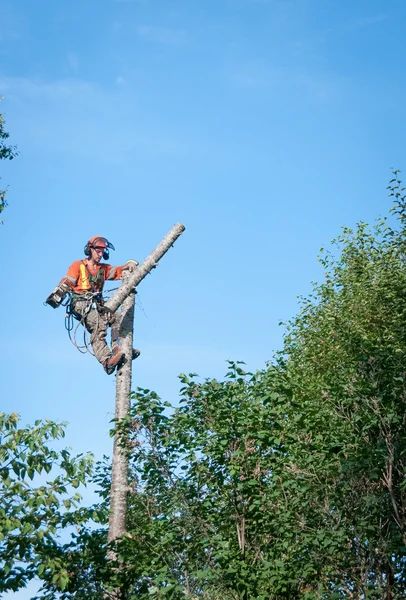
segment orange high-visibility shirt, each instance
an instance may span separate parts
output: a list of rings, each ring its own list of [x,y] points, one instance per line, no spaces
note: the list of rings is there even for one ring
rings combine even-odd
[[[89,274],[96,279],[97,276],[97,281],[93,283],[94,291],[101,292],[105,280],[120,280],[122,277],[123,266],[112,266],[108,264],[101,263],[93,268],[90,266],[87,259],[82,260],[78,260],[71,264],[67,272],[66,276],[62,279],[60,283],[67,283],[74,293],[80,295],[92,290],[92,283],[89,279]]]

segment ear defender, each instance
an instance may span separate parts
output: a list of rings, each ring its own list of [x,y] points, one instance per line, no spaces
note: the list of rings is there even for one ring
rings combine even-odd
[[[103,248],[103,254],[102,256],[104,260],[109,260],[109,249],[115,250],[114,246],[105,238],[101,236],[94,236],[87,242],[84,248],[84,253],[86,257],[91,257],[91,249],[96,247]]]

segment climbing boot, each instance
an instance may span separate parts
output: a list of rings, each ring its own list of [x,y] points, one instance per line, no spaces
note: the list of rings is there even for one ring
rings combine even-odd
[[[103,366],[105,370],[108,375],[112,374],[117,366],[124,356],[124,352],[117,346],[115,346],[112,351],[109,358],[104,361]]]
[[[134,360],[140,356],[140,351],[137,349],[133,348],[132,351],[132,360]],[[124,360],[124,353],[121,359],[120,358],[118,365],[116,366],[120,366]]]

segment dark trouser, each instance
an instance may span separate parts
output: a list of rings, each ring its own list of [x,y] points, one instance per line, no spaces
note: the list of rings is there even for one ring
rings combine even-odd
[[[111,350],[106,341],[107,329],[111,325],[111,343],[113,348],[118,345],[119,339],[119,330],[121,319],[121,312],[116,312],[112,314],[103,311],[101,306],[96,308],[94,302],[89,309],[89,300],[80,298],[73,298],[72,303],[72,310],[74,315],[80,319],[85,326],[87,330],[91,335],[90,340],[94,354],[100,363],[104,363],[111,355]]]

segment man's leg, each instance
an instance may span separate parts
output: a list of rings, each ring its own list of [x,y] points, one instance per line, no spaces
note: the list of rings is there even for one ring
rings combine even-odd
[[[96,358],[101,363],[108,374],[112,374],[123,355],[118,346],[115,346],[112,351],[106,342],[107,328],[109,324],[106,314],[101,314],[96,308],[89,309],[88,303],[84,300],[78,299],[73,306],[74,312],[77,316],[82,318],[82,322],[91,335],[90,342]]]
[[[106,318],[95,309],[91,309],[87,316],[85,318],[85,324],[87,329],[91,334],[90,342],[95,356],[100,363],[104,364],[106,360],[108,360],[111,355],[111,350],[107,344],[106,340],[107,330],[107,326],[108,324]]]
[[[96,357],[103,366],[107,374],[112,374],[123,357],[123,353],[120,349],[118,345],[114,345],[112,349],[107,345],[106,340],[107,328],[109,324],[108,318],[105,314],[101,314],[96,310],[90,312],[96,315],[90,314],[91,320],[90,324],[86,318],[86,325],[88,329],[92,328],[91,335],[91,344]]]
[[[74,312],[78,318],[80,318],[87,331],[91,334],[90,341],[94,353],[98,361],[102,363],[110,356],[111,351],[106,342],[107,326],[106,319],[94,308],[89,309],[89,303],[84,299],[78,299],[74,301],[73,308]]]

